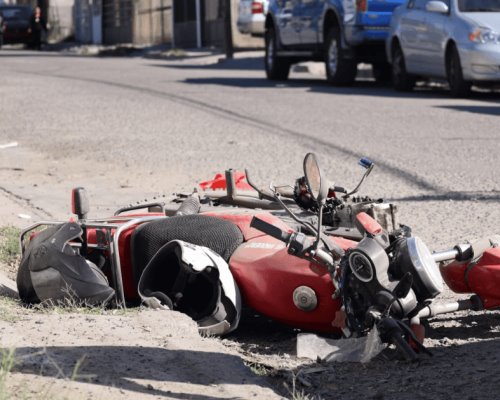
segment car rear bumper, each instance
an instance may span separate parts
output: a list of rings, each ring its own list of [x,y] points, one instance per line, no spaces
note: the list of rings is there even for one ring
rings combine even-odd
[[[472,46],[468,48],[463,48],[460,53],[461,57],[464,78],[467,80],[478,81],[500,81],[500,45],[496,44],[492,44],[490,45],[484,45]]]
[[[27,31],[23,32],[13,32],[5,31],[3,34],[3,43],[6,44],[12,44],[21,43],[26,44],[31,42],[33,38],[32,32]]]
[[[353,25],[351,26],[346,26],[344,31],[346,43],[353,46],[359,45],[366,42],[378,41],[383,42],[385,41],[388,35],[389,31],[389,26],[376,26],[362,27]]]
[[[237,24],[238,29],[240,33],[249,34],[260,35],[264,35],[265,19],[265,15],[253,15],[253,17],[249,19],[238,19]]]

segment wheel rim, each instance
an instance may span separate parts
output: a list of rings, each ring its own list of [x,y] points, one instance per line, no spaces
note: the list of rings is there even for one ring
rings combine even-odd
[[[334,40],[332,40],[330,46],[328,50],[328,64],[327,62],[329,73],[330,71],[330,75],[335,75],[337,69],[338,63],[338,53],[337,42],[334,38]]]
[[[270,71],[273,67],[273,61],[274,43],[272,37],[268,40],[267,49],[267,61],[268,69],[270,69]]]

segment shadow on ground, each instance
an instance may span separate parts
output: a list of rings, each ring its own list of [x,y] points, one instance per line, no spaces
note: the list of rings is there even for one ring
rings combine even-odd
[[[18,361],[15,366],[13,372],[46,376],[62,379],[72,379],[98,385],[112,386],[124,390],[145,394],[183,399],[208,400],[214,397],[207,395],[182,393],[179,384],[199,385],[198,392],[203,393],[203,387],[222,384],[244,385],[249,372],[239,357],[221,353],[188,351],[190,350],[169,350],[164,348],[133,346],[88,346],[60,347],[55,346],[46,348],[36,347],[17,347],[15,355]],[[175,383],[169,391],[154,388],[164,382]],[[144,380],[151,383],[140,384],[137,380]],[[260,380],[257,376],[254,384]],[[79,365],[77,372],[74,367]],[[267,386],[262,379],[263,386]],[[180,390],[176,394],[176,388]]]

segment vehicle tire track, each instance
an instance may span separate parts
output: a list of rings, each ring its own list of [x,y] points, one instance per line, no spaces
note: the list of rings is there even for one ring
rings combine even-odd
[[[195,108],[202,111],[217,115],[223,118],[276,135],[287,138],[292,138],[302,145],[309,147],[314,147],[322,150],[329,149],[351,157],[360,158],[365,156],[350,149],[307,134],[291,129],[282,127],[274,123],[253,117],[248,116],[228,109],[189,97],[144,87],[136,86],[129,84],[96,79],[44,72],[40,72],[22,71],[22,73],[47,77],[105,85],[126,90],[130,90],[163,99],[167,99],[173,102]],[[377,166],[387,173],[408,182],[414,187],[418,187],[419,189],[432,192],[441,196],[446,196],[449,191],[432,183],[420,176],[414,173],[392,165],[381,160],[375,160]]]

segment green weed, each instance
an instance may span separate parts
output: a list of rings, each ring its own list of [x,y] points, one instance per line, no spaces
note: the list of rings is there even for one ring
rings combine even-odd
[[[0,400],[6,400],[10,397],[6,387],[7,381],[8,376],[15,364],[15,349],[1,349],[0,352],[1,359],[0,366]]]
[[[20,305],[19,301],[8,297],[0,296],[0,320],[7,322],[15,322],[20,319],[19,310],[19,305]]]
[[[4,227],[0,227],[0,262],[9,265],[16,264],[19,259],[20,255],[19,240],[20,230],[17,228],[9,226]]]
[[[246,364],[255,375],[261,376],[265,376],[269,375],[270,371],[269,368],[261,364],[257,363],[246,363]]]

